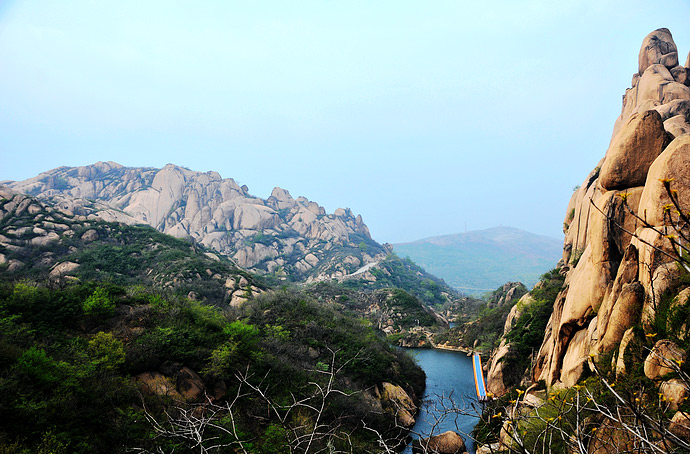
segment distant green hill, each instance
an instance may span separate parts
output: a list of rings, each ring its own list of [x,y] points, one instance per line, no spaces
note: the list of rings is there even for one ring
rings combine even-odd
[[[537,282],[540,275],[555,266],[561,256],[562,248],[562,240],[530,233],[516,228],[506,227],[495,227],[489,229],[432,237],[408,243],[394,244],[394,250],[401,257],[409,257],[429,272],[442,278],[451,286],[467,294],[476,295],[488,292],[508,281],[520,281],[530,288]]]

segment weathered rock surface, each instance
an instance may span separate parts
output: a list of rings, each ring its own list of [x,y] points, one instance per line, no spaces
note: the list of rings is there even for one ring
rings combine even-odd
[[[670,204],[670,200],[664,187],[660,180],[667,179],[673,179],[673,187],[685,188],[690,187],[690,135],[683,135],[673,140],[660,156],[655,160],[649,170],[648,177],[639,204],[639,214],[651,224],[657,226],[664,225],[664,206]],[[678,191],[680,206],[690,206],[690,191]]]
[[[635,336],[633,328],[629,328],[623,335],[618,350],[618,355],[616,361],[616,376],[618,377],[626,373],[626,356],[628,353],[628,348],[634,340]]]
[[[690,413],[678,411],[674,415],[671,420],[669,427],[669,431],[677,436],[687,440],[690,439]]]
[[[487,444],[483,445],[477,447],[476,454],[493,454],[501,452],[502,448],[501,444],[499,443],[495,443],[491,444]]]
[[[52,269],[50,273],[50,278],[56,278],[61,277],[67,275],[72,272],[79,268],[80,265],[78,263],[70,262],[63,262],[55,265]]]
[[[179,402],[184,402],[182,395],[178,392],[172,379],[158,372],[144,372],[134,377],[143,393],[169,397],[172,399]]]
[[[508,382],[506,375],[509,372],[505,370],[505,364],[504,359],[510,352],[509,344],[503,339],[497,350],[492,356],[486,377],[486,385],[487,391],[497,396],[503,396],[508,390],[510,385]]]
[[[660,392],[663,396],[663,399],[669,404],[669,408],[673,410],[678,410],[679,406],[688,398],[690,391],[687,387],[687,384],[682,380],[675,378],[661,384],[660,388]]]
[[[641,75],[650,65],[657,64],[662,64],[668,68],[672,68],[678,66],[678,51],[671,34],[669,30],[665,28],[660,28],[647,35],[644,39],[639,53],[638,62],[638,73]]]
[[[181,368],[176,376],[176,388],[186,401],[195,402],[202,401],[205,395],[206,387],[203,381],[195,371],[186,366]]]
[[[564,224],[565,237],[563,259],[567,272],[563,290],[558,297],[533,369],[533,381],[544,379],[549,386],[575,384],[584,373],[589,355],[617,351],[615,366],[618,374],[625,374],[625,357],[635,338],[632,327],[642,322],[643,328],[650,329],[657,305],[664,291],[678,284],[678,272],[669,253],[670,241],[654,230],[663,229],[666,219],[674,211],[667,208],[670,202],[661,180],[671,181],[671,189],[677,189],[680,206],[690,208],[690,181],[690,92],[687,69],[679,66],[677,49],[668,29],[658,29],[645,38],[640,50],[638,71],[623,98],[621,114],[615,123],[611,142],[605,158],[588,176],[569,201]],[[645,365],[646,376],[656,379],[670,371],[657,359],[664,357],[683,361],[686,353],[664,342],[659,343]]]
[[[609,190],[622,189],[644,185],[650,166],[670,141],[669,135],[666,131],[660,114],[654,110],[649,110],[632,116],[613,140],[610,146],[600,172],[599,181],[602,188]]]
[[[157,372],[145,372],[135,376],[135,381],[139,383],[140,389],[145,393],[153,394],[161,396],[167,396],[179,402],[202,402],[206,397],[206,387],[202,379],[190,368],[185,366],[180,368],[179,365],[165,365],[160,369],[165,373]],[[209,398],[214,397],[212,392]]]
[[[197,172],[170,164],[161,169],[147,168],[128,168],[113,162],[101,162],[88,166],[72,168],[63,167],[48,171],[28,180],[8,183],[11,190],[47,199],[56,204],[65,214],[82,216],[86,218],[131,224],[144,223],[175,237],[190,238],[231,258],[240,266],[255,272],[275,274],[277,278],[316,281],[347,277],[360,267],[383,259],[389,251],[372,240],[367,227],[360,216],[356,216],[348,209],[339,208],[332,214],[327,214],[324,208],[302,197],[295,199],[285,189],[275,188],[267,200],[252,196],[232,179],[224,179],[216,172]],[[32,241],[43,244],[56,240],[52,234],[36,235]],[[94,241],[87,231],[85,241]],[[366,254],[360,247],[363,243],[366,247]]]
[[[687,353],[671,341],[666,339],[663,339],[658,341],[647,357],[644,364],[644,373],[648,378],[653,380],[661,378],[670,373],[675,372],[678,368],[686,359]]]
[[[415,423],[414,416],[418,410],[413,400],[405,391],[402,387],[384,381],[380,394],[383,407],[387,411],[395,415],[402,426],[407,427],[412,427]]]
[[[634,452],[639,449],[636,437],[628,431],[617,421],[606,419],[597,429],[596,436],[592,438],[587,450],[588,454],[617,454],[625,452]]]
[[[439,435],[416,440],[413,444],[413,453],[446,454],[458,454],[466,451],[466,445],[461,435],[454,431],[448,431]]]

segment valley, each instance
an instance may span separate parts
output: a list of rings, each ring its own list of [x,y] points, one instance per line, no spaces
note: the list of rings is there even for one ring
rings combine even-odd
[[[675,25],[688,6],[639,6],[645,20],[612,1],[589,7],[500,4],[489,13],[452,3],[413,9],[410,4],[304,6],[213,4],[215,10],[174,4],[106,6],[97,21],[92,5],[76,0],[82,6],[0,7],[0,60],[7,62],[0,83],[7,109],[0,112],[0,397],[0,454],[222,454],[410,453],[415,454],[684,454],[690,451],[690,53],[683,64],[683,32],[647,25],[662,16]],[[624,87],[617,75],[624,60],[635,68],[619,108],[609,98]],[[502,56],[500,65],[488,66],[489,53]],[[467,231],[468,223],[494,227]]]

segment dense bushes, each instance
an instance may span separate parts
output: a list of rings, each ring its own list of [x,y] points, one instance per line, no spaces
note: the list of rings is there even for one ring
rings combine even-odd
[[[510,351],[505,360],[507,364],[503,370],[513,371],[513,377],[506,377],[516,384],[529,365],[532,357],[539,349],[543,340],[546,327],[553,310],[555,300],[563,285],[564,276],[559,273],[559,269],[554,269],[541,276],[540,282],[531,292],[532,302],[519,309],[521,313],[511,329],[505,337],[510,344]]]
[[[456,346],[472,348],[485,353],[489,353],[499,345],[503,334],[505,322],[512,308],[527,291],[523,284],[514,284],[509,288],[513,288],[511,297],[508,301],[505,286],[501,286],[487,296],[487,300],[476,309],[478,313],[475,320],[469,321],[451,329],[435,337],[435,342]],[[468,301],[467,307],[472,306]]]
[[[401,289],[415,296],[429,306],[442,305],[459,296],[456,292],[446,285],[444,281],[428,273],[421,268],[408,258],[402,259],[394,254],[390,254],[376,267],[369,271],[377,278],[375,282],[360,280],[348,280],[343,283],[344,287],[359,290],[369,290],[387,288],[396,288]]]
[[[371,389],[385,380],[401,385],[412,394],[421,395],[425,376],[412,359],[392,347],[362,321],[344,315],[299,293],[279,292],[256,299],[230,313],[186,299],[166,298],[147,293],[144,289],[80,283],[53,290],[29,283],[0,284],[0,407],[4,421],[0,429],[0,452],[108,453],[135,447],[152,450],[178,445],[179,452],[186,452],[179,439],[158,439],[143,413],[142,401],[132,376],[144,371],[165,371],[186,366],[197,372],[208,385],[223,381],[230,397],[243,386],[242,398],[233,404],[234,422],[251,453],[285,452],[285,439],[296,424],[313,423],[309,412],[302,412],[282,421],[269,411],[262,396],[247,389],[248,384],[262,390],[274,402],[290,403],[292,399],[313,398],[314,383],[325,387],[333,372],[334,386],[346,393],[328,397],[320,422],[350,436],[350,440],[364,452],[374,446],[373,434],[362,429],[362,420],[388,434],[394,423],[384,415],[371,414]],[[177,415],[172,401],[144,394],[144,401],[151,416],[163,421],[166,415]],[[231,424],[227,411],[219,413],[217,424]]]

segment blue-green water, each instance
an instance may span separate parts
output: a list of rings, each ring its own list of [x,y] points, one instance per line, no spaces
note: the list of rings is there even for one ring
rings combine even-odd
[[[474,442],[470,439],[469,435],[477,422],[481,407],[477,402],[473,373],[472,359],[462,352],[428,349],[412,349],[405,349],[414,356],[427,375],[426,388],[423,398],[424,402],[413,430],[413,438],[423,437],[440,434],[448,430],[453,430],[461,434],[465,440],[468,453],[473,454],[475,450]],[[403,453],[412,453],[409,445]],[[450,407],[456,408],[453,412],[446,412]]]

